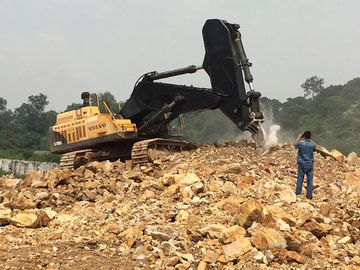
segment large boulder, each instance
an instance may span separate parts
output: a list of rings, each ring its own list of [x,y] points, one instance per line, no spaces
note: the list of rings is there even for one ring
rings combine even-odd
[[[0,225],[6,225],[10,223],[11,217],[11,213],[12,213],[11,209],[7,208],[0,208]]]
[[[303,227],[304,229],[309,231],[315,236],[319,239],[322,237],[323,237],[330,233],[330,232],[333,228],[334,227],[330,225],[325,223],[319,223],[315,220],[311,220],[311,221],[303,225]]]
[[[237,225],[234,225],[224,230],[221,238],[222,242],[226,243],[230,243],[235,241],[240,238],[245,237],[246,233],[246,231],[244,228]]]
[[[42,180],[43,176],[43,172],[41,171],[28,171],[25,176],[24,181],[24,185],[27,186],[31,186],[34,182],[38,182]]]
[[[351,187],[356,190],[360,192],[360,177],[355,176],[353,173],[346,173],[345,176],[345,181],[346,185]]]
[[[277,230],[265,227],[262,228],[259,228],[259,229],[252,233],[252,239],[251,237],[252,242],[257,249],[263,249],[261,250],[271,249],[277,247],[287,248],[287,244],[283,234]]]
[[[35,207],[35,203],[30,199],[21,193],[18,193],[11,197],[10,202],[10,207],[14,209],[22,209],[20,210],[30,209]]]
[[[341,163],[344,162],[345,158],[345,156],[339,151],[335,149],[332,149],[330,153],[331,153],[332,157],[337,161]]]
[[[290,204],[296,202],[296,196],[294,190],[292,190],[289,188],[285,189],[280,193],[280,199],[288,204]]]
[[[36,228],[44,226],[48,226],[47,225],[50,220],[48,216],[45,211],[39,210],[27,210],[23,211],[18,213],[18,214],[11,218],[11,222],[14,226],[21,227],[32,228]]]
[[[14,189],[19,185],[22,180],[21,179],[9,178],[7,179],[6,179],[2,182],[2,186],[5,188],[10,189]]]
[[[229,181],[226,181],[222,187],[223,188],[221,188],[224,193],[229,194],[233,194],[237,192],[237,188],[235,184]]]
[[[252,225],[254,221],[259,222],[261,222],[263,218],[263,208],[262,204],[258,201],[253,199],[251,199],[240,206],[240,208],[239,212],[240,212],[236,218],[237,224],[246,228],[248,228]]]
[[[53,190],[56,186],[62,182],[64,182],[66,178],[70,176],[71,172],[66,170],[61,170],[57,168],[55,168],[47,173],[44,178],[44,179],[47,183],[50,190]]]
[[[250,242],[247,238],[241,237],[243,238],[239,238],[235,241],[229,244],[222,246],[222,249],[223,253],[228,260],[231,259],[237,258],[237,257],[241,256],[250,250],[251,250],[252,246]]]
[[[194,184],[201,181],[200,180],[200,179],[195,173],[189,172],[184,175],[180,174],[175,176],[175,182],[180,186],[186,186]]]
[[[360,166],[360,160],[358,156],[355,152],[351,152],[346,158],[346,162],[351,165],[356,166]]]

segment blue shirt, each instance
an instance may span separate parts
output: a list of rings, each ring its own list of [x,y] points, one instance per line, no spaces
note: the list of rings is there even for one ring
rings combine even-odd
[[[316,145],[312,142],[310,140],[307,140],[296,143],[295,145],[294,145],[297,150],[298,148],[297,162],[300,163],[312,163],[314,162],[314,158],[313,153],[316,149]]]

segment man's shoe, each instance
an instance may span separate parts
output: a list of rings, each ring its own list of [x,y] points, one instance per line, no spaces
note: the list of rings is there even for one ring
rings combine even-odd
[[[305,197],[305,195],[301,194],[297,195],[296,196],[297,201],[303,201]]]

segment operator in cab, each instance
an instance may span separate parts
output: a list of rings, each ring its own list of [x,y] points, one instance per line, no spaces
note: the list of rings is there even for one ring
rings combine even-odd
[[[305,174],[307,178],[307,189],[306,196],[308,199],[312,199],[313,187],[313,170],[314,156],[313,154],[316,149],[316,145],[311,141],[311,131],[306,131],[303,133],[298,135],[294,145],[295,148],[298,149],[297,161],[298,165],[298,169],[296,189],[296,195],[300,195],[302,192],[302,188]]]

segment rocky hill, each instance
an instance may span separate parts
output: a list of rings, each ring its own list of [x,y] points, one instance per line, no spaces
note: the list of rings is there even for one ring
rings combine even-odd
[[[352,156],[346,159],[339,153],[324,156],[316,154],[313,201],[303,196],[296,197],[294,193],[296,181],[296,152],[290,144],[274,146],[267,154],[259,155],[250,144],[242,141],[218,145],[203,145],[193,152],[177,153],[163,160],[157,160],[152,164],[134,167],[120,162],[95,162],[79,168],[75,171],[55,169],[45,174],[38,172],[29,172],[23,180],[8,176],[0,178],[0,269],[199,269],[360,269],[360,198],[360,170],[358,157]]]

